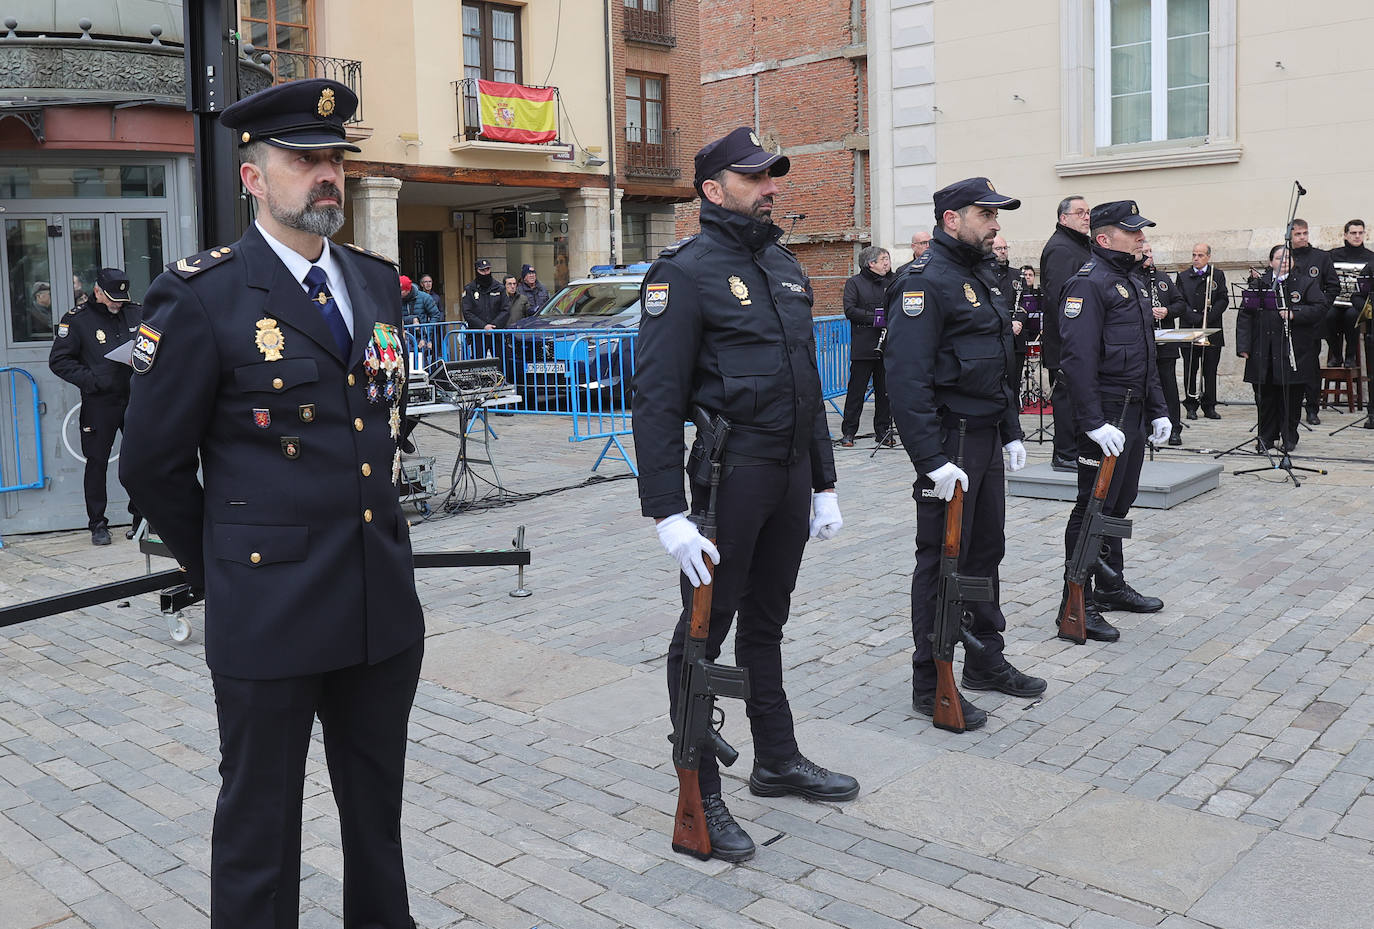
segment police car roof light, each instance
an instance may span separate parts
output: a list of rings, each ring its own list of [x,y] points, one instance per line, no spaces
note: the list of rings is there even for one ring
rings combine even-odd
[[[639,262],[630,265],[620,264],[613,265],[609,264],[595,265],[590,270],[590,277],[598,277],[630,273],[638,273],[647,272],[651,266],[651,262]]]

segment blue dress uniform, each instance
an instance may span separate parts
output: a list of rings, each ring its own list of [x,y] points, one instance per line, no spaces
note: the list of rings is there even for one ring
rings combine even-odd
[[[116,433],[124,428],[125,410],[129,401],[130,366],[105,357],[109,352],[133,339],[142,319],[142,307],[129,299],[129,280],[122,270],[106,268],[99,271],[97,284],[119,308],[115,313],[93,298],[63,315],[50,351],[49,366],[56,375],[81,389],[80,440],[82,455],[86,460],[82,479],[88,517],[88,526],[98,544],[109,543],[108,522],[106,518],[108,464]],[[140,519],[138,509],[131,499],[127,508],[134,524]]]
[[[1086,434],[1105,424],[1120,425],[1126,443],[1117,461],[1102,512],[1110,516],[1125,517],[1136,496],[1146,440],[1154,420],[1168,417],[1157,364],[1150,293],[1138,275],[1139,261],[1133,254],[1105,248],[1094,242],[1090,259],[1066,285],[1060,311],[1061,365],[1068,378],[1078,434],[1078,494],[1065,531],[1066,561],[1072,556],[1103,453],[1100,446]],[[1154,612],[1164,605],[1158,599],[1139,596],[1124,580],[1122,539],[1108,539],[1103,545],[1103,559],[1112,570],[1114,587],[1102,590],[1105,607],[1107,595],[1130,605],[1122,607],[1136,612]],[[1139,214],[1134,201],[1117,201],[1093,207],[1092,228],[1116,224],[1128,230],[1156,225]],[[1090,614],[1088,637],[1112,641],[1119,636],[1114,628]],[[1093,607],[1093,578],[1084,584],[1085,606]],[[1105,635],[1094,635],[1094,621],[1110,631]]]
[[[381,256],[327,242],[303,285],[255,224],[238,242],[172,263],[147,292],[145,317],[134,351],[135,372],[120,476],[206,601],[206,659],[212,673],[220,724],[223,781],[212,840],[212,925],[217,928],[295,927],[298,917],[302,784],[313,719],[319,717],[343,831],[345,927],[410,927],[399,825],[408,717],[418,678],[424,626],[415,587],[409,531],[398,501],[397,478],[406,375],[397,269]],[[357,99],[336,81],[300,81],[269,88],[225,110],[220,121],[249,135],[277,132],[295,148],[345,148],[341,120],[351,114]],[[353,322],[351,336],[337,307],[344,294]],[[315,274],[327,266],[336,276],[321,286]],[[317,99],[333,118],[314,120]],[[284,115],[285,130],[263,125]]]
[[[981,653],[965,653],[965,677],[996,674],[1010,669],[1003,654],[1006,619],[1000,607],[998,572],[1005,553],[1005,473],[1003,446],[1024,436],[1019,423],[1018,387],[1011,382],[1016,366],[1010,311],[1011,295],[1005,293],[995,264],[978,248],[952,237],[940,222],[945,211],[973,204],[1011,210],[1021,201],[996,193],[985,178],[972,178],[935,193],[936,226],[928,250],[889,286],[887,297],[888,342],[884,357],[893,416],[904,446],[918,475],[912,494],[917,503],[916,560],[911,589],[913,704],[928,715],[937,683],[931,638],[937,605],[946,504],[936,493],[929,473],[950,462],[959,465],[969,478],[965,493],[959,570],[967,575],[993,578],[994,600],[965,604],[972,617],[970,632],[984,645]],[[981,727],[987,715],[965,709],[966,728]],[[961,420],[966,424],[962,462],[958,462]],[[1043,690],[1044,682],[1028,677],[1033,686]]]

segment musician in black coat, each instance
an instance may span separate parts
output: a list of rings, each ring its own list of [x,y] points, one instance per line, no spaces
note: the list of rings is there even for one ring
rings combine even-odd
[[[1344,245],[1328,252],[1334,265],[1361,265],[1364,270],[1356,272],[1355,285],[1349,295],[1349,301],[1343,305],[1333,305],[1327,317],[1325,334],[1330,346],[1327,361],[1328,366],[1357,367],[1357,341],[1361,314],[1370,298],[1371,274],[1374,270],[1374,252],[1364,245],[1366,230],[1364,221],[1353,218],[1344,225]]]
[[[1144,283],[1150,295],[1151,308],[1156,331],[1177,328],[1177,322],[1186,312],[1186,303],[1178,287],[1169,281],[1167,273],[1160,271],[1154,263],[1152,247],[1146,243],[1140,268]],[[1180,356],[1180,350],[1177,344],[1156,343],[1156,364],[1160,379],[1161,387],[1171,424],[1171,432],[1167,441],[1170,446],[1182,446],[1181,432],[1182,428],[1180,401],[1178,389],[1177,362]]]
[[[1224,314],[1229,306],[1226,278],[1222,270],[1212,265],[1210,244],[1198,243],[1193,246],[1191,267],[1175,274],[1175,285],[1187,302],[1187,309],[1181,320],[1184,328],[1216,328],[1222,330],[1207,337],[1208,345],[1189,345],[1182,350],[1185,366],[1186,395],[1184,401],[1188,419],[1197,420],[1199,407],[1207,419],[1221,419],[1216,409],[1217,395],[1217,375],[1221,350],[1225,344],[1224,329]],[[1200,388],[1197,381],[1200,369],[1202,378]]]
[[[1258,432],[1261,445],[1291,451],[1299,441],[1298,420],[1303,400],[1303,387],[1310,378],[1317,376],[1320,342],[1318,334],[1325,318],[1326,306],[1319,279],[1307,274],[1290,274],[1288,251],[1282,243],[1270,249],[1270,269],[1248,288],[1237,318],[1237,355],[1245,360],[1244,380],[1255,386],[1258,411]]]
[[[332,80],[304,80],[273,86],[224,109],[220,119],[242,143],[241,181],[258,202],[258,220],[238,242],[179,260],[153,282],[133,351],[135,373],[120,472],[132,496],[206,600],[205,639],[220,728],[222,782],[211,841],[211,924],[214,929],[289,929],[298,923],[302,786],[313,721],[318,717],[343,830],[343,926],[411,927],[399,832],[408,718],[418,678],[425,628],[415,588],[409,531],[398,502],[399,446],[406,380],[398,274],[386,258],[327,241],[343,222],[343,150],[358,150],[345,141],[343,123],[358,105],[351,90]]]
[[[1339,279],[1329,252],[1311,245],[1309,224],[1304,219],[1296,218],[1291,223],[1291,254],[1292,274],[1315,280],[1318,284],[1325,306],[1323,324],[1340,292]],[[1320,370],[1319,365],[1310,371],[1310,377],[1304,381],[1303,388],[1307,413],[1306,422],[1310,425],[1321,425],[1318,413],[1320,405]]]
[[[885,290],[893,279],[890,254],[884,249],[870,245],[859,253],[861,270],[846,281],[843,292],[843,311],[850,324],[851,363],[842,423],[840,445],[853,447],[868,386],[872,381],[875,401],[874,428],[876,441],[891,446],[896,444],[891,432],[891,419],[882,358],[882,344],[885,331]]]
[[[1060,202],[1055,230],[1043,248],[1040,261],[1044,314],[1042,325],[1042,363],[1051,380],[1054,427],[1052,467],[1057,470],[1077,472],[1078,443],[1071,391],[1062,374],[1060,360],[1063,289],[1090,257],[1090,212],[1087,200],[1073,194]]]

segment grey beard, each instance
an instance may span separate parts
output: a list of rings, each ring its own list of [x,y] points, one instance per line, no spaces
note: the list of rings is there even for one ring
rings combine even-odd
[[[308,206],[298,210],[289,210],[269,200],[269,210],[276,221],[289,228],[326,237],[332,236],[342,227],[344,220],[344,210],[340,207],[315,208]]]

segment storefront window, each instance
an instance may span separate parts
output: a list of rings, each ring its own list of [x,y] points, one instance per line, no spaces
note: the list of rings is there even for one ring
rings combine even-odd
[[[162,165],[107,166],[103,167],[35,165],[0,166],[0,200],[91,198],[161,198],[167,196],[165,170]]]
[[[568,213],[564,212],[526,211],[525,216],[525,235],[517,239],[506,239],[507,269],[517,276],[522,265],[529,264],[535,268],[538,279],[553,295],[572,277],[585,276],[590,269],[569,269],[567,241],[569,229]]]
[[[5,221],[6,253],[13,342],[49,341],[53,336],[54,317],[51,273],[46,222],[41,219],[11,219]]]

